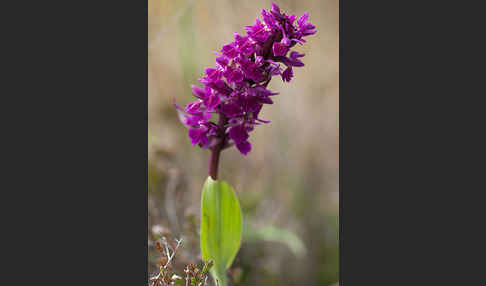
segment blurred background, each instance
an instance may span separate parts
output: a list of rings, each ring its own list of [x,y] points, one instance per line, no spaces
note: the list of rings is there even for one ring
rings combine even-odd
[[[305,11],[309,11],[311,23],[317,27],[317,34],[305,38],[309,41],[303,46],[296,45],[296,51],[307,53],[303,59],[304,67],[294,69],[294,77],[290,83],[285,83],[275,76],[267,88],[281,93],[274,97],[275,104],[264,106],[260,117],[272,123],[258,126],[249,136],[253,149],[245,158],[233,147],[222,152],[219,177],[234,186],[244,214],[243,244],[229,273],[234,285],[338,285],[339,262],[338,257],[338,192],[339,160],[338,115],[339,105],[338,74],[339,0],[289,0],[275,1],[286,14],[302,15]],[[271,9],[271,1],[199,0],[149,0],[148,37],[149,169],[149,238],[149,276],[156,272],[158,255],[154,248],[154,241],[162,235],[183,239],[183,246],[178,252],[174,266],[181,274],[186,263],[201,263],[198,237],[201,188],[207,176],[208,151],[192,146],[172,104],[174,98],[183,106],[193,99],[190,84],[200,85],[197,80],[203,73],[205,67],[215,67],[215,52],[224,44],[233,40],[233,32],[245,33],[244,26],[252,24],[262,9]]]

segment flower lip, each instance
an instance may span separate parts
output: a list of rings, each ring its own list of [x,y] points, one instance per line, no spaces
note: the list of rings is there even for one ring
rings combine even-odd
[[[288,47],[289,46],[291,45],[291,40],[289,38],[285,37],[283,37],[282,41],[281,39],[281,44],[283,44],[283,45]]]
[[[247,141],[237,142],[236,145],[237,149],[241,152],[240,153],[246,156],[251,150],[251,143]]]
[[[275,42],[273,45],[273,48],[272,48],[274,56],[278,57],[279,56],[285,56],[288,51],[288,50],[287,46],[279,42]]]

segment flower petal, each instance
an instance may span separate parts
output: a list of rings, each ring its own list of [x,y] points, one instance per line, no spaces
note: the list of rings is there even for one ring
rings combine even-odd
[[[237,142],[236,145],[237,149],[239,150],[241,154],[246,155],[251,151],[251,143],[247,141]]]
[[[249,136],[247,132],[244,128],[243,125],[236,125],[238,126],[231,127],[229,130],[229,137],[235,141],[236,143],[240,142],[245,141],[249,138]]]
[[[273,48],[272,48],[274,56],[278,57],[279,56],[285,56],[288,51],[288,47],[283,44],[279,42],[275,42],[273,45]]]
[[[188,131],[188,135],[191,140],[192,145],[196,145],[197,144],[201,141],[201,134],[199,128],[190,128]]]

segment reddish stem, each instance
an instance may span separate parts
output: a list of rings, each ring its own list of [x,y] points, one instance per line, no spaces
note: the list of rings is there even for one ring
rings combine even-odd
[[[222,150],[225,143],[225,134],[224,127],[227,123],[227,119],[225,115],[221,113],[220,113],[218,125],[220,134],[221,141],[215,146],[211,149],[211,153],[209,161],[209,165],[208,174],[213,180],[217,180],[220,154]]]

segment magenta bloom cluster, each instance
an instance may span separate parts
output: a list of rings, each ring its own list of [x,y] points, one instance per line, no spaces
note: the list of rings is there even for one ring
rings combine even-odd
[[[205,68],[205,76],[199,79],[204,87],[192,86],[193,93],[197,97],[196,101],[189,103],[184,109],[176,104],[183,122],[189,129],[188,134],[192,144],[209,149],[219,146],[225,148],[234,144],[244,156],[252,149],[249,140],[249,132],[253,130],[255,125],[270,122],[258,118],[263,104],[272,104],[272,96],[278,94],[267,89],[268,84],[273,76],[280,75],[284,82],[290,82],[293,76],[293,68],[305,66],[300,59],[304,54],[290,50],[297,44],[305,43],[304,37],[315,34],[315,26],[309,23],[307,11],[297,20],[295,15],[288,16],[273,2],[272,9],[261,11],[263,22],[257,18],[254,25],[245,27],[247,34],[243,36],[235,33],[233,42],[223,45],[216,59],[216,67]],[[220,115],[217,123],[211,121],[211,114]]]

